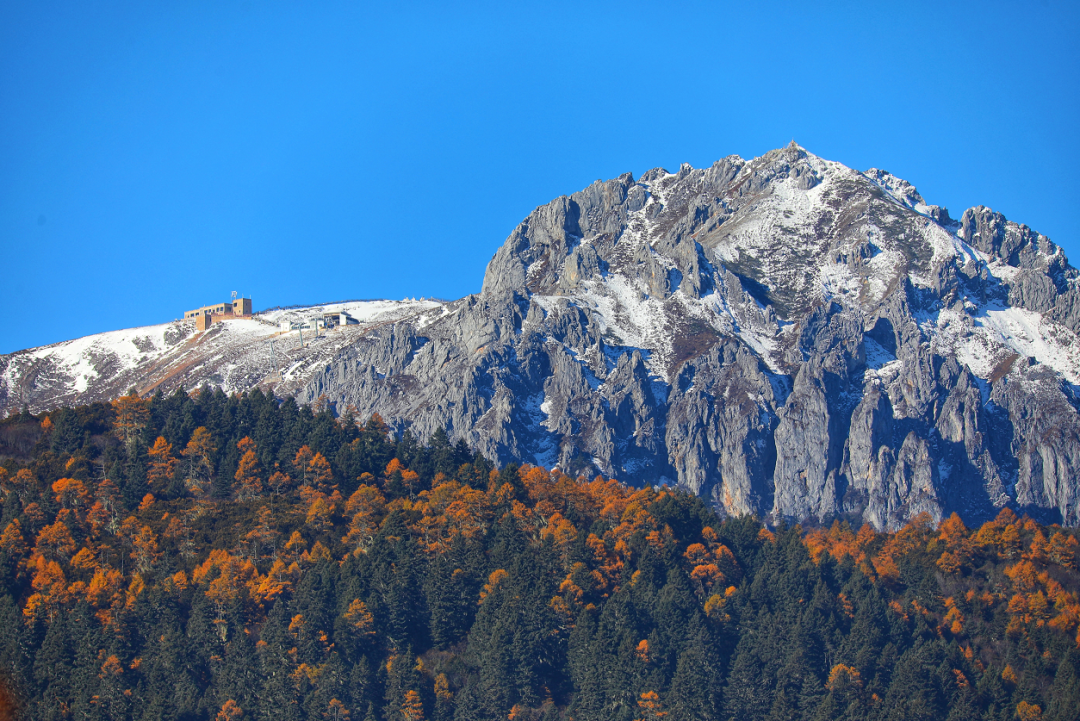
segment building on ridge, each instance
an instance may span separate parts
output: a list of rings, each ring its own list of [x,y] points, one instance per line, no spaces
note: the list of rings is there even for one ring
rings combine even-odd
[[[184,319],[194,319],[196,323],[196,330],[201,331],[207,330],[213,323],[228,319],[243,318],[252,318],[252,302],[250,298],[234,298],[231,302],[221,303],[203,307],[185,312]]]

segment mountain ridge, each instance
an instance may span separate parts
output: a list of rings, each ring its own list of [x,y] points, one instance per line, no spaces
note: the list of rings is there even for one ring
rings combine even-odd
[[[525,462],[641,483],[676,483],[706,497],[729,515],[750,513],[778,520],[857,515],[879,528],[895,528],[924,510],[937,520],[955,510],[975,522],[1008,504],[1072,526],[1080,522],[1080,341],[1080,276],[1051,240],[980,205],[953,221],[945,209],[926,203],[913,185],[882,170],[856,171],[791,145],[751,160],[730,156],[706,168],[626,174],[541,205],[514,229],[487,266],[481,293],[362,330],[314,362],[303,383],[275,388],[308,403],[322,399],[367,415],[378,411],[393,427],[426,437],[441,427],[499,463]]]
[[[1050,240],[983,207],[967,210],[959,221],[923,201],[913,186],[879,170],[865,175],[790,146],[749,162],[732,156],[706,169],[624,175],[539,207],[514,230],[489,264],[481,293],[447,307],[457,319],[415,329],[401,325],[368,335],[304,388],[302,400],[324,397],[378,411],[393,424],[406,422],[422,437],[442,425],[499,461],[521,460],[583,472],[591,468],[633,482],[676,482],[710,498],[727,511],[799,520],[853,512],[880,527],[894,527],[922,511],[982,517],[1009,503],[1076,523],[1077,403],[1077,274]],[[390,381],[364,372],[391,364]],[[988,433],[1003,434],[1005,450],[987,442]]]

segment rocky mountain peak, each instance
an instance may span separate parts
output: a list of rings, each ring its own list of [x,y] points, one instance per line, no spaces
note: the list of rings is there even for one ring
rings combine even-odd
[[[701,495],[727,513],[823,522],[841,515],[892,528],[925,511],[935,519],[956,511],[973,524],[1006,505],[1067,524],[1080,524],[1080,278],[1056,244],[982,206],[965,211],[958,222],[923,198],[913,185],[883,170],[858,171],[814,155],[794,143],[752,160],[729,156],[706,168],[652,169],[635,180],[629,172],[538,207],[512,231],[488,265],[480,294],[364,329],[298,391],[301,403],[323,399],[366,415],[377,411],[395,428],[425,438],[441,427],[499,462],[532,463],[639,484],[674,483]]]
[[[674,482],[711,498],[726,511],[798,519],[854,514],[880,526],[897,525],[920,511],[985,516],[1004,504],[1029,507],[1074,524],[1078,519],[1076,482],[1060,482],[1080,461],[1077,413],[1076,272],[1047,238],[978,207],[954,222],[944,208],[928,204],[913,185],[878,168],[863,173],[815,156],[794,143],[749,161],[732,155],[707,168],[653,169],[635,179],[628,173],[539,206],[512,232],[488,265],[479,304],[462,305],[459,320],[425,327],[413,362],[397,371],[439,389],[413,396],[382,397],[420,436],[443,424],[498,459],[540,463],[642,483]],[[342,401],[360,403],[376,389],[352,380],[366,353],[360,350],[330,372]],[[1028,435],[1042,425],[1023,415],[1035,386],[1066,432],[1054,442]],[[470,341],[465,316],[484,306],[483,344]],[[427,353],[455,370],[452,381],[422,360]],[[1011,439],[1007,445],[986,443],[988,434]]]

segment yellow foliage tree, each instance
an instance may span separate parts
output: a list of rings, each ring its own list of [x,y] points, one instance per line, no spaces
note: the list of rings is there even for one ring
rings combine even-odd
[[[262,492],[262,482],[260,477],[261,467],[255,452],[254,443],[246,437],[237,445],[245,447],[234,476],[235,482],[233,486],[235,497],[239,500],[249,500],[259,497]]]
[[[26,546],[24,538],[21,531],[21,526],[18,519],[13,519],[0,535],[0,550],[7,554],[11,558],[20,558],[26,551]]]
[[[315,453],[308,466],[309,478],[310,484],[321,491],[328,491],[333,482],[333,476],[329,462],[326,459],[321,453]]]
[[[267,481],[267,487],[273,496],[279,496],[284,494],[292,485],[292,478],[287,474],[277,470],[271,474]]]
[[[1016,716],[1022,721],[1040,721],[1042,718],[1042,711],[1041,707],[1035,704],[1030,704],[1025,701],[1020,701],[1016,710]]]
[[[423,721],[424,717],[423,706],[419,694],[414,690],[408,690],[405,695],[403,703],[401,707],[401,714],[404,721]]]
[[[830,671],[826,686],[829,691],[836,691],[844,689],[853,688],[857,689],[862,687],[861,674],[855,668],[842,664],[836,664]]]
[[[174,474],[177,463],[177,459],[172,454],[172,445],[168,443],[164,437],[159,436],[152,447],[148,451],[149,458],[147,470],[147,481],[151,487],[156,489],[165,487],[171,480]]]
[[[61,478],[52,484],[52,489],[55,495],[56,502],[63,508],[77,511],[85,507],[90,497],[85,485],[80,480],[69,478]]]
[[[487,596],[491,594],[508,575],[507,571],[503,569],[497,569],[490,574],[487,582],[481,591],[479,598],[479,603],[482,603]]]
[[[328,705],[327,711],[323,712],[323,717],[331,721],[347,721],[350,717],[350,712],[337,698],[332,698]]]
[[[386,503],[385,499],[378,489],[369,485],[361,485],[350,497],[346,502],[345,507],[346,513],[352,516],[349,527],[349,531],[343,539],[344,545],[356,552],[361,552],[367,549],[373,541],[378,528],[386,509]]]
[[[351,633],[358,638],[363,639],[370,638],[374,636],[376,632],[374,619],[364,602],[358,599],[354,599],[350,604],[343,616]]]
[[[637,702],[640,716],[634,721],[655,721],[669,715],[664,711],[658,695],[655,691],[648,691],[641,694]]]
[[[58,521],[50,525],[44,527],[38,534],[34,551],[35,556],[39,554],[53,560],[67,562],[76,551],[78,547],[74,540],[68,526]]]
[[[215,717],[215,721],[240,721],[244,715],[243,711],[234,700],[228,699],[222,706],[219,712]]]
[[[161,554],[158,549],[157,539],[150,526],[143,526],[131,539],[133,549],[130,555],[135,562],[138,572],[142,574],[149,573],[160,558]]]
[[[293,463],[300,477],[301,485],[308,486],[308,480],[309,466],[314,456],[310,448],[306,444],[299,449],[295,455]]]

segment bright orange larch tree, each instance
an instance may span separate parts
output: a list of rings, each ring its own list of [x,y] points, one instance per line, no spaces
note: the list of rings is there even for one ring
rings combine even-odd
[[[237,500],[248,500],[259,497],[262,493],[261,466],[255,452],[255,443],[245,436],[237,445],[242,454],[237,470],[234,475],[235,481],[233,488]]]
[[[148,451],[149,458],[147,470],[147,480],[151,488],[162,488],[171,481],[178,461],[172,454],[172,445],[168,443],[164,437],[159,436],[152,447]]]

